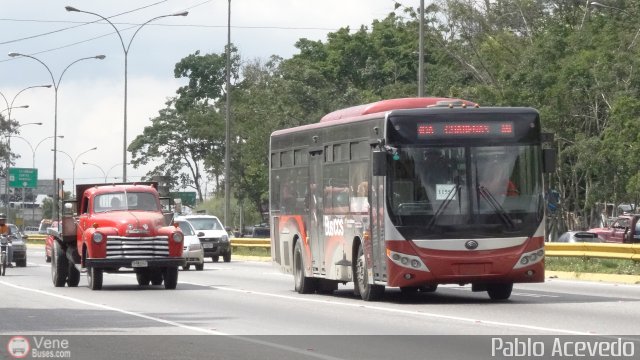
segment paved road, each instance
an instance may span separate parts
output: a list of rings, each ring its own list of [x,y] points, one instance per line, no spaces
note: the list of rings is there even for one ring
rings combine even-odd
[[[304,357],[370,358],[394,357],[389,341],[398,342],[405,354],[424,358],[425,343],[447,344],[444,337],[425,337],[421,335],[566,336],[596,335],[606,340],[623,334],[630,339],[640,334],[640,285],[620,285],[558,280],[552,279],[543,284],[517,285],[509,302],[493,304],[485,293],[472,293],[469,287],[441,286],[437,292],[406,297],[397,290],[388,289],[382,302],[364,302],[354,297],[351,286],[340,286],[334,295],[300,295],[294,292],[292,276],[279,273],[267,262],[234,260],[230,263],[206,263],[204,271],[180,271],[178,289],[166,290],[161,286],[137,287],[134,274],[105,274],[103,291],[90,291],[84,276],[78,288],[54,288],[51,282],[49,265],[44,262],[44,248],[32,246],[29,251],[27,268],[8,268],[7,276],[0,278],[0,335],[39,334],[66,336],[94,334],[125,335],[119,338],[121,343],[133,335],[166,335],[148,338],[152,348],[173,343],[174,335],[233,335],[222,337],[194,337],[185,345],[183,336],[171,349],[183,353],[197,350],[212,355],[200,342],[211,346],[222,340],[231,357],[225,357],[218,344],[214,353],[220,358],[236,358],[238,349],[242,349],[244,358],[297,358]],[[490,347],[488,337],[466,338],[451,345],[461,351],[457,358],[465,358],[466,348],[477,342],[482,349]],[[393,337],[331,337],[325,335],[406,335]],[[95,349],[95,345],[83,347],[76,345],[76,351]],[[109,357],[115,358],[116,348],[108,348]],[[265,357],[265,347],[274,352]],[[313,335],[304,338],[288,335]],[[146,355],[138,353],[138,358],[144,359]],[[640,343],[636,343],[637,350],[640,355]],[[128,351],[124,343],[120,350]]]

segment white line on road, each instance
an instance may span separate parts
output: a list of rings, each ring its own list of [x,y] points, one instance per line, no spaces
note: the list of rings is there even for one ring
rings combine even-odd
[[[98,304],[63,295],[17,285],[9,283],[5,281],[0,281],[0,284],[22,290],[49,296],[75,302],[84,305],[96,307],[105,310],[117,312],[128,315],[173,326],[184,329],[202,333],[209,335],[221,335],[255,344],[262,345],[310,357],[327,360],[343,360],[343,359],[326,355],[315,353],[300,349],[288,346],[238,335],[233,335],[208,329],[191,326],[168,320],[122,309],[102,304]]]
[[[222,287],[201,284],[190,282],[181,281],[180,283],[198,286],[208,287],[213,289],[240,293],[251,294],[297,301],[320,303],[328,305],[363,308],[393,313],[442,319],[459,321],[468,323],[494,325],[494,326],[518,328],[530,330],[534,330],[548,332],[553,334],[560,333],[576,335],[594,335],[594,332],[587,332],[535,326],[522,324],[493,321],[438,314],[421,311],[416,311],[397,309],[379,306],[368,305],[361,303],[348,303],[337,301],[315,299],[311,298],[282,295],[247,290]]]

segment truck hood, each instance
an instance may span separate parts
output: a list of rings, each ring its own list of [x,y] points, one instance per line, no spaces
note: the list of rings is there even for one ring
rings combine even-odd
[[[90,221],[98,224],[99,227],[109,227],[116,228],[119,236],[153,236],[157,234],[157,230],[165,225],[163,215],[158,213],[141,211],[113,211],[115,212],[104,213],[92,216]]]

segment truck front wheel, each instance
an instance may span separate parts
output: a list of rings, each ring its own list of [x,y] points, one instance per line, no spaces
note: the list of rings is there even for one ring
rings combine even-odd
[[[90,289],[93,290],[100,290],[102,289],[103,277],[103,269],[99,269],[94,267],[92,267],[87,271],[88,277],[88,284]]]
[[[60,244],[56,241],[54,241],[54,245],[52,253],[51,269],[52,273],[52,280],[55,287],[64,287],[67,279],[69,263],[66,257],[65,251]]]
[[[170,268],[165,268],[163,272],[164,283],[165,289],[175,289],[177,285],[178,275],[178,268],[176,267],[168,267]]]

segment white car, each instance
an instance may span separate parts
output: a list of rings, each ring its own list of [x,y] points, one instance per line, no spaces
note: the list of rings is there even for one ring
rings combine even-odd
[[[218,218],[212,215],[187,215],[177,217],[175,221],[186,220],[191,224],[197,233],[203,248],[205,257],[211,257],[213,262],[218,262],[219,256],[223,257],[224,262],[231,262],[231,247],[228,234],[224,227]]]
[[[189,270],[192,263],[197,271],[202,271],[204,267],[204,252],[199,239],[195,231],[189,222],[177,220],[176,222],[180,228],[184,236],[184,241],[183,256],[186,261],[185,265],[183,266],[183,270]]]

